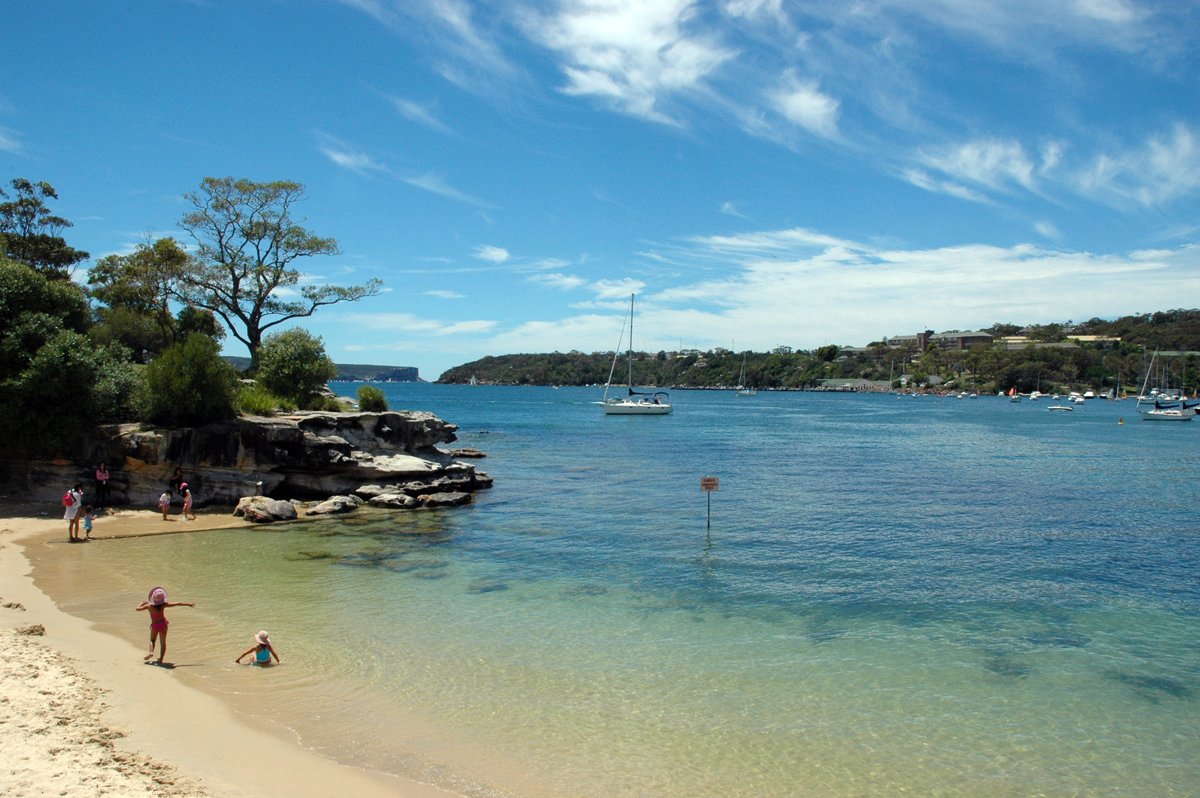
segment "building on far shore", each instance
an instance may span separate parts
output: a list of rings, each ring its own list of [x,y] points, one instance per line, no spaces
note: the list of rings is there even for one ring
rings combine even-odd
[[[993,335],[983,331],[954,331],[942,333],[935,333],[930,329],[917,334],[893,336],[886,339],[886,344],[892,348],[912,348],[919,352],[926,351],[931,344],[941,349],[964,350],[978,344],[986,344],[990,345],[993,341]]]

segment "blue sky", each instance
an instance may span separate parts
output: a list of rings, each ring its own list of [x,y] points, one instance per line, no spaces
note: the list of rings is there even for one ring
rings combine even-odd
[[[148,236],[177,235],[186,193],[208,175],[301,181],[308,189],[300,211],[312,231],[338,239],[343,254],[300,262],[307,280],[347,285],[381,277],[386,291],[362,302],[326,308],[305,321],[336,361],[418,366],[425,378],[484,354],[614,349],[630,292],[638,293],[637,349],[811,347],[829,343],[859,345],[893,334],[1084,319],[1200,305],[1200,6],[1193,0],[809,0],[343,0],[9,3],[0,35],[0,179],[48,180],[61,194],[55,210],[75,222],[67,241],[98,256],[128,250]]]

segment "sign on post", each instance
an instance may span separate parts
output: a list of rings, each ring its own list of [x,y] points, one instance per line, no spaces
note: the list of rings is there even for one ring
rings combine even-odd
[[[701,490],[706,494],[707,502],[707,521],[706,525],[709,530],[711,529],[711,493],[719,490],[719,481],[717,477],[713,476],[703,476],[700,481]]]

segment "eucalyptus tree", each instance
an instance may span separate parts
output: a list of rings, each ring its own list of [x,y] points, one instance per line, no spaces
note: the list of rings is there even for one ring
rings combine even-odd
[[[198,189],[184,195],[193,210],[182,217],[180,224],[198,243],[192,267],[183,276],[179,293],[186,302],[214,312],[249,352],[255,369],[265,332],[295,318],[310,316],[320,307],[376,295],[383,284],[375,278],[360,286],[300,284],[302,274],[294,265],[299,258],[340,254],[336,239],[321,237],[306,229],[293,215],[295,204],[304,198],[304,185],[286,180],[261,183],[244,179],[207,177]]]
[[[52,185],[44,181],[35,183],[23,178],[15,178],[10,183],[16,195],[12,197],[0,187],[0,224],[0,254],[27,265],[51,277],[67,279],[74,264],[87,259],[90,254],[69,246],[59,233],[64,229],[73,226],[69,220],[51,213],[46,203],[51,199],[58,200],[58,195]]]

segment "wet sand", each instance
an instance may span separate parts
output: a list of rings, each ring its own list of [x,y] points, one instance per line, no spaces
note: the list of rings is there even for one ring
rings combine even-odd
[[[51,597],[34,584],[24,546],[104,545],[105,538],[161,534],[201,534],[205,531],[248,525],[225,509],[201,511],[193,522],[147,510],[119,510],[97,518],[92,542],[69,544],[62,512],[51,507],[0,503],[0,724],[6,743],[0,747],[0,794],[17,797],[53,794],[74,798],[107,794],[127,796],[326,796],[348,792],[362,798],[401,796],[412,798],[450,798],[450,793],[416,782],[343,766],[303,748],[282,730],[237,713],[220,699],[179,682],[169,668],[143,666],[142,650],[58,609]]]

